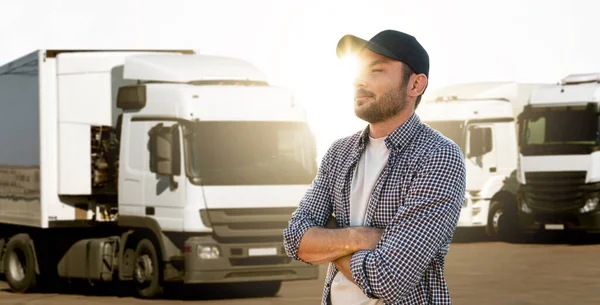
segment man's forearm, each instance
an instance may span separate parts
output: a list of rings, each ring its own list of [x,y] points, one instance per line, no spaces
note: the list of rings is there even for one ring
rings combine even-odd
[[[352,228],[341,228],[333,229],[318,227],[313,227],[307,231],[301,240],[299,245],[298,256],[303,260],[315,264],[327,263],[335,260],[339,258],[350,254],[356,252],[359,247],[357,238],[353,238],[354,233]]]
[[[317,227],[313,227],[306,232],[300,242],[298,256],[303,260],[314,264],[318,264],[331,262],[360,250],[372,249],[380,239],[382,230],[373,228],[363,227],[355,227],[332,229]]]

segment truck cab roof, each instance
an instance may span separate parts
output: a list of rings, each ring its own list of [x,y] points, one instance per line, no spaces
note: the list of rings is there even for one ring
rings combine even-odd
[[[429,102],[436,106],[428,106],[439,110],[435,111],[447,111],[448,115],[469,117],[473,115],[473,111],[477,111],[480,116],[489,118],[502,117],[516,117],[527,103],[532,91],[537,88],[546,84],[539,83],[524,83],[508,81],[492,81],[488,82],[470,82],[451,84],[429,92],[423,98],[424,102],[417,109],[422,107]],[[453,101],[447,105],[437,102],[442,96]],[[486,109],[486,102],[497,101],[490,104],[491,109]],[[444,112],[440,112],[441,116],[440,121],[445,116]],[[504,110],[497,110],[498,107]],[[479,101],[474,104],[473,101]]]
[[[592,73],[588,74],[572,74],[565,77],[556,84],[543,86],[533,91],[530,99],[529,104],[533,106],[550,106],[581,105],[585,105],[591,102],[596,103],[600,100],[600,73]]]
[[[443,98],[431,101],[427,101],[417,107],[417,112],[420,118],[424,121],[448,121],[482,119],[512,119],[513,115],[512,106],[508,100],[504,99],[463,99],[454,97],[449,99]]]
[[[266,82],[267,80],[264,74],[253,65],[241,59],[220,56],[179,54],[175,53],[170,54],[166,53],[160,54],[144,54],[128,56],[125,60],[124,78],[148,81],[183,83],[222,80],[227,81],[231,80],[244,81]]]

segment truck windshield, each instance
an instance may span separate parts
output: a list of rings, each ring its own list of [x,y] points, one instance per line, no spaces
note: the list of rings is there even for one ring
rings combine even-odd
[[[588,151],[590,147],[598,145],[598,114],[593,110],[587,109],[582,107],[576,108],[549,108],[532,110],[526,111],[520,120],[520,138],[521,149],[525,154],[560,153],[575,153],[579,151],[583,152]]]
[[[445,136],[457,144],[463,152],[465,151],[464,136],[464,121],[426,121],[424,122],[434,129],[440,132]]]
[[[296,122],[243,122],[219,121],[217,122],[202,122],[190,124],[186,127],[186,154],[188,174],[192,177],[192,181],[206,185],[275,185],[310,184],[316,175],[316,153],[315,142],[307,124]]]

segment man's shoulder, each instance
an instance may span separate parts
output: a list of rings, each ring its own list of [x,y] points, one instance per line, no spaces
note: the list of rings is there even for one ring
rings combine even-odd
[[[327,155],[334,157],[346,155],[350,151],[354,149],[358,146],[359,141],[363,131],[358,131],[353,134],[340,138],[338,138],[331,143],[327,151]]]
[[[350,153],[357,148],[362,132],[363,131],[358,131],[351,135],[340,138],[338,138],[331,143],[327,149],[322,159],[322,165],[326,171],[328,170],[332,170],[342,163],[351,155]]]

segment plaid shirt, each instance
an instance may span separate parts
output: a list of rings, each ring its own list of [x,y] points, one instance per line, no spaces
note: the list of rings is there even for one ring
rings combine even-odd
[[[365,222],[368,227],[386,228],[375,250],[365,250],[354,253],[350,264],[352,275],[356,283],[369,298],[380,299],[386,304],[452,304],[444,275],[444,263],[465,196],[466,173],[463,153],[455,143],[421,122],[417,115],[413,114],[406,122],[385,139],[386,146],[391,150],[388,162],[373,190],[367,210]],[[338,227],[349,227],[349,198],[352,175],[368,140],[368,127],[362,131],[334,142],[325,155],[316,177],[289,221],[289,225],[284,231],[284,244],[287,255],[301,261],[297,254],[300,241],[305,232],[313,226],[325,226],[330,216],[335,215]],[[329,304],[331,284],[338,271],[334,264],[330,262],[323,293],[322,304]]]

